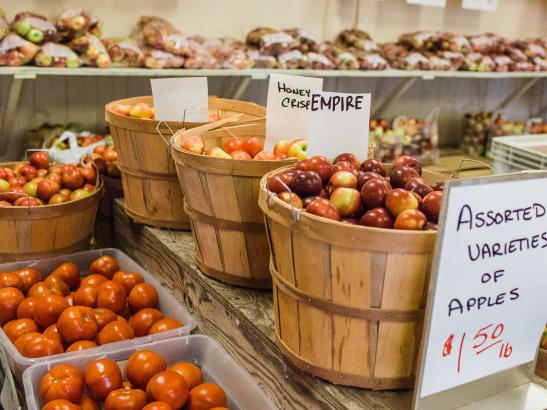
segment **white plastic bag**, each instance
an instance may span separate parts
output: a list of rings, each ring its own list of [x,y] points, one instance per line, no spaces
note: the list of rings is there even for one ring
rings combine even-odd
[[[51,138],[45,141],[44,142],[43,147],[48,153],[53,162],[65,164],[74,164],[78,163],[83,155],[91,155],[96,146],[106,145],[104,140],[99,141],[83,147],[78,146],[78,142],[77,140],[78,136],[75,132],[69,131],[64,131],[56,141],[56,143],[64,142],[68,143],[69,148],[64,150],[60,150],[53,148],[46,148],[51,143]]]

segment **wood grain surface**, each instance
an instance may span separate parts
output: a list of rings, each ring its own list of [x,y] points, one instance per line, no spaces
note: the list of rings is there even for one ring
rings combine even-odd
[[[197,332],[209,335],[218,341],[227,351],[253,378],[271,399],[278,409],[410,409],[411,392],[380,392],[336,386],[301,372],[286,362],[275,342],[273,305],[270,291],[260,291],[228,286],[203,275],[194,263],[194,246],[191,233],[157,229],[131,223],[123,210],[123,200],[116,200],[114,212],[115,216],[116,246],[123,250],[158,278],[180,302],[185,304],[198,322]]]

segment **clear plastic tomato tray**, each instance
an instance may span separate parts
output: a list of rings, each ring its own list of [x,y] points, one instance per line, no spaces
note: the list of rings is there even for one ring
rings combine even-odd
[[[87,363],[95,359],[106,357],[117,362],[125,379],[125,365],[128,358],[133,352],[144,349],[150,350],[159,354],[165,358],[168,366],[181,361],[193,363],[200,367],[203,373],[205,382],[214,382],[224,389],[228,397],[228,406],[230,410],[265,410],[276,409],[264,393],[244,370],[239,367],[223,348],[210,337],[202,335],[191,335],[156,341],[138,347],[134,346],[119,347],[119,349],[107,351],[87,350],[85,355],[66,357],[36,364],[26,370],[23,375],[23,380],[28,410],[40,410],[44,404],[39,392],[39,387],[41,379],[50,369],[60,364],[70,364],[83,371]]]
[[[121,348],[132,347],[157,340],[189,334],[196,326],[196,322],[187,310],[154,277],[123,252],[117,249],[107,248],[80,252],[47,259],[0,264],[0,272],[13,271],[27,267],[31,267],[39,271],[44,277],[50,273],[60,264],[64,261],[71,261],[79,266],[82,276],[87,276],[90,263],[102,255],[110,255],[118,261],[120,270],[138,272],[143,276],[146,282],[154,286],[158,292],[159,300],[158,309],[166,316],[170,316],[180,321],[183,327],[160,333],[135,338],[92,348],[86,350],[86,354],[92,354],[96,351],[106,352]],[[80,352],[73,352],[38,358],[23,357],[0,328],[0,341],[10,367],[14,373],[15,377],[20,381],[24,370],[34,364],[55,359],[66,359],[80,355]]]

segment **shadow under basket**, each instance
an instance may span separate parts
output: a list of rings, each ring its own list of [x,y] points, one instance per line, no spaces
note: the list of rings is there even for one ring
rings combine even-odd
[[[266,187],[267,179],[281,170],[264,175],[261,182],[259,204],[264,213],[271,252],[270,268],[272,276],[276,340],[280,348],[291,363],[301,370],[336,384],[379,390],[412,388],[414,382],[416,358],[419,346],[431,264],[436,238],[436,232],[394,230],[344,224],[303,212],[294,213],[290,206],[268,192]],[[446,179],[446,176],[425,171],[422,176],[433,184]]]
[[[110,247],[114,246],[114,234],[113,203],[116,198],[123,198],[123,191],[121,178],[115,178],[108,175],[103,175],[102,177],[104,185],[104,194],[100,200],[95,224],[94,235],[94,240],[97,245],[101,247]]]

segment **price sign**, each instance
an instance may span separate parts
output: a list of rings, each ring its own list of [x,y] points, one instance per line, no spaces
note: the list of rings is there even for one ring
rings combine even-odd
[[[325,92],[312,94],[309,115],[308,157],[316,155],[323,155],[332,160],[339,154],[348,152],[357,155],[361,159],[366,159],[368,152],[368,142],[371,94],[356,94]]]
[[[420,382],[416,394],[422,399],[533,361],[537,351],[539,340],[546,322],[547,300],[545,293],[547,286],[547,173],[538,172],[454,182],[445,190],[444,200],[431,283],[425,334]],[[461,400],[470,399],[460,393]]]
[[[494,11],[497,9],[497,5],[498,1],[496,0],[463,0],[462,3],[462,7],[466,9],[478,10],[485,11]]]
[[[271,151],[277,142],[284,140],[292,141],[298,139],[306,139],[308,136],[308,113],[311,95],[314,93],[322,90],[323,83],[323,79],[289,75],[271,74],[270,76],[267,100],[266,129],[265,149]]]
[[[441,7],[445,7],[446,5],[446,0],[407,0],[407,4],[420,5],[430,6]]]
[[[185,121],[208,122],[208,85],[206,77],[192,77],[190,78],[177,78],[155,79],[150,80],[153,96],[155,116],[156,120],[167,121]]]

